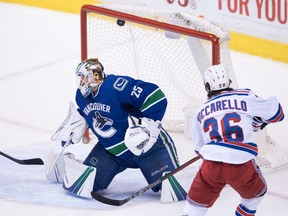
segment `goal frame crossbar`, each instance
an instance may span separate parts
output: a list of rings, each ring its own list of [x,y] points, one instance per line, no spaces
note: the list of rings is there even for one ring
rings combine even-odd
[[[132,22],[167,31],[173,31],[173,32],[205,40],[211,42],[212,46],[212,65],[220,64],[220,43],[219,37],[213,34],[194,30],[182,27],[153,20],[141,17],[134,15],[121,12],[93,5],[86,5],[81,6],[80,20],[81,24],[81,59],[82,61],[87,59],[87,18],[87,13],[95,13],[123,20]]]

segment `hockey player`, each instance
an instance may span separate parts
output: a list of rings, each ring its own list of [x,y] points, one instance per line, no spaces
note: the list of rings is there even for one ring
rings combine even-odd
[[[61,164],[64,160],[56,157],[55,161],[47,175],[51,178],[54,174],[57,181],[64,181],[64,189],[82,197],[91,197],[89,192],[106,189],[116,175],[128,168],[139,168],[149,184],[159,179],[164,172],[171,171],[179,166],[178,156],[173,141],[167,132],[161,126],[161,121],[165,113],[167,103],[167,99],[162,91],[157,85],[132,78],[128,76],[119,76],[111,74],[105,74],[103,65],[99,62],[97,58],[91,58],[80,63],[76,70],[76,75],[78,83],[78,88],[76,94],[76,100],[78,111],[72,103],[70,106],[69,114],[54,136],[53,140],[61,140],[63,144],[69,142],[69,137],[72,143],[79,143],[87,127],[94,133],[98,140],[98,142],[94,147],[81,165],[72,158],[69,154],[64,156],[65,165]],[[162,188],[160,183],[151,189],[156,192]],[[130,117],[139,120],[135,125],[131,124]]]
[[[240,216],[251,216],[255,215],[258,205],[262,200],[267,190],[266,183],[259,169],[254,160],[258,153],[257,145],[253,139],[253,132],[263,129],[267,124],[282,121],[285,117],[281,106],[276,97],[270,97],[267,99],[262,99],[249,89],[234,89],[230,88],[231,82],[223,66],[219,65],[215,65],[208,68],[204,75],[205,88],[208,93],[208,100],[196,113],[193,119],[192,128],[192,139],[196,153],[203,157],[203,162],[198,172],[191,185],[186,201],[182,216],[204,216],[209,208],[214,204],[224,186],[228,184],[241,196],[241,200],[236,209],[235,215]]]

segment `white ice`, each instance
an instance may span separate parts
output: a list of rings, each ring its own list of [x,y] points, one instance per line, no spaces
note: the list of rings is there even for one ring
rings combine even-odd
[[[70,101],[74,100],[75,85],[74,70],[80,59],[80,27],[79,15],[68,14],[14,4],[0,3],[0,138],[0,150],[20,159],[39,157],[44,160],[51,136],[66,116]],[[57,215],[80,216],[122,215],[131,216],[162,215],[173,216],[179,215],[185,202],[169,203],[160,203],[159,194],[149,191],[120,207],[109,206],[93,200],[77,198],[68,194],[62,189],[60,184],[52,184],[45,179],[45,166],[25,166],[17,164],[0,156],[0,214],[6,216],[26,215],[33,216],[46,216]],[[231,52],[232,59],[237,78],[241,87],[247,87],[252,89],[264,98],[275,94],[282,104],[285,112],[288,111],[287,83],[288,79],[288,64],[281,63],[270,60],[235,52]],[[288,168],[284,167],[280,169],[264,173],[268,184],[268,193],[258,209],[258,215],[265,216],[277,215],[281,216],[287,215],[288,207]],[[116,198],[125,198],[147,185],[138,170],[128,170],[117,176],[107,191],[107,195]],[[230,187],[226,187],[215,204],[209,211],[208,216],[223,216],[234,215],[234,211],[239,201],[239,197]],[[173,133],[172,135],[178,147],[181,164],[193,157],[193,148],[190,142],[181,134]],[[288,130],[287,118],[281,123],[268,126],[269,134],[288,151],[285,134]],[[195,164],[189,168],[187,173],[196,168]],[[82,148],[90,148],[86,146]]]

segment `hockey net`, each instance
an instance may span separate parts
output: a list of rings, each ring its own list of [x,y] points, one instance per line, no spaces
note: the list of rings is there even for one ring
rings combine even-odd
[[[186,13],[175,12],[134,5],[105,4],[101,5],[84,5],[81,10],[81,56],[82,60],[93,57],[97,57],[105,67],[105,73],[127,75],[158,84],[164,92],[168,100],[168,107],[163,122],[164,127],[171,131],[184,131],[185,135],[189,137],[190,123],[191,118],[197,108],[207,100],[207,95],[203,83],[203,73],[209,66],[221,63],[228,72],[234,87],[238,85],[232,66],[228,43],[230,36],[228,31],[217,24],[202,17],[197,17]],[[275,142],[269,136],[266,129],[257,134],[257,141],[260,148],[260,153],[257,160],[261,167],[277,167],[282,165],[283,158],[277,151]]]

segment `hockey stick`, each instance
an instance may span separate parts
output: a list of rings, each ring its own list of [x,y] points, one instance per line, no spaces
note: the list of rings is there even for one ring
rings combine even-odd
[[[19,164],[24,165],[43,165],[44,163],[42,159],[38,158],[26,159],[22,159],[24,160],[17,159],[6,154],[0,151],[0,155],[1,155]]]
[[[119,200],[113,199],[108,198],[101,195],[96,192],[93,191],[91,192],[91,196],[96,200],[103,203],[110,205],[116,206],[120,206],[126,203],[140,195],[147,191],[153,187],[159,184],[166,179],[172,176],[178,172],[185,168],[199,159],[200,159],[200,156],[196,156],[182,165],[176,169],[170,172],[163,176],[159,179],[143,188],[138,191],[134,193],[130,196],[124,199]]]
[[[131,115],[129,113],[128,115],[134,127],[135,126],[137,125],[135,121]]]
[[[53,165],[55,175],[57,182],[61,182],[61,177],[60,179],[61,174],[59,170],[60,170],[57,163],[59,159],[63,154],[65,150],[72,142],[71,143],[72,137],[72,135],[70,135],[68,139],[64,145],[61,151],[54,160]]]

